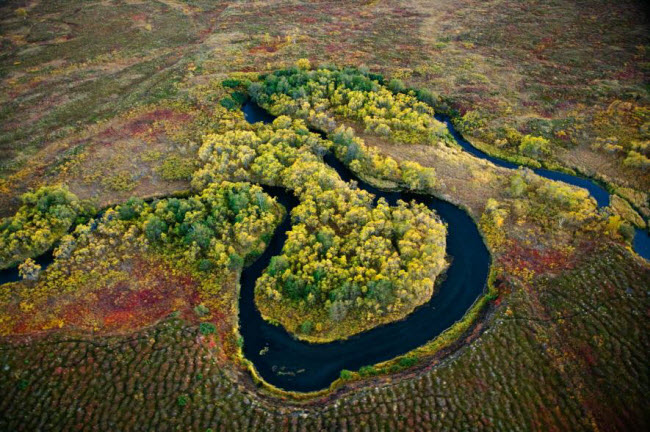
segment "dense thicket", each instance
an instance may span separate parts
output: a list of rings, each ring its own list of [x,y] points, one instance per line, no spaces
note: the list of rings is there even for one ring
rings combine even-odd
[[[124,204],[108,210],[101,218],[88,224],[78,226],[72,234],[63,237],[60,245],[54,252],[56,260],[49,270],[51,280],[56,280],[56,275],[67,277],[74,272],[80,272],[77,278],[84,279],[84,273],[100,270],[101,266],[94,266],[93,261],[99,259],[112,248],[121,248],[123,254],[149,249],[190,265],[201,271],[214,271],[219,275],[228,269],[240,269],[247,258],[253,258],[260,254],[280,219],[281,214],[278,205],[258,186],[245,183],[220,182],[211,184],[196,195],[188,198],[172,198],[146,203],[139,199],[131,199]]]
[[[374,206],[372,195],[342,181],[333,169],[323,163],[321,157],[333,144],[309,131],[303,121],[280,116],[269,126],[258,126],[248,131],[236,130],[206,137],[198,155],[205,164],[195,175],[193,185],[198,188],[226,179],[257,182],[283,186],[293,191],[301,202],[292,212],[293,225],[281,255],[274,257],[269,267],[256,285],[256,299],[259,308],[267,318],[280,322],[289,329],[318,340],[350,335],[380,323],[403,316],[432,296],[435,277],[445,266],[445,228],[432,211],[422,205],[401,202],[395,207],[390,207],[382,199]]]
[[[21,197],[22,205],[14,216],[3,219],[0,223],[0,269],[11,267],[28,258],[38,256],[52,247],[55,241],[65,234],[80,214],[84,212],[84,207],[78,198],[64,187],[56,186],[45,186],[36,191],[26,193]]]
[[[141,282],[128,270],[144,255],[168,263],[165,271],[170,275],[184,274],[182,280],[193,278],[199,281],[199,296],[193,301],[213,305],[226,295],[220,293],[221,288],[234,271],[239,271],[246,261],[255,258],[262,251],[282,217],[282,208],[258,186],[247,183],[220,182],[212,184],[190,198],[168,198],[147,203],[139,199],[131,199],[126,203],[107,210],[100,217],[76,226],[72,232],[63,236],[54,251],[55,261],[43,272],[29,259],[19,267],[24,279],[33,280],[28,284],[5,284],[0,287],[0,301],[11,311],[10,305],[20,303],[20,311],[39,311],[42,328],[62,325],[68,321],[61,313],[64,305],[84,297],[96,295],[110,295],[109,287],[121,284],[120,295],[126,295]],[[14,315],[7,314],[0,321],[5,328],[12,328]],[[154,294],[162,281],[155,281],[145,289]],[[112,303],[108,303],[98,306],[108,308]],[[181,290],[187,287],[179,286],[175,290]],[[137,313],[135,308],[130,312]]]
[[[254,100],[273,114],[302,118],[312,127],[324,131],[335,145],[333,149],[337,156],[356,172],[364,177],[391,181],[404,188],[427,191],[436,184],[435,171],[410,161],[397,161],[378,152],[376,148],[367,146],[348,124],[355,126],[363,125],[365,132],[390,140],[398,144],[419,143],[423,144],[448,143],[451,139],[444,124],[435,120],[433,109],[418,99],[428,100],[427,93],[395,93],[380,83],[384,81],[381,76],[354,69],[321,69],[310,71],[295,68],[276,72],[265,77],[263,81],[250,83],[249,91]]]
[[[295,68],[276,72],[265,77],[263,83],[253,83],[248,87],[253,98],[259,103],[269,107],[271,112],[276,115],[284,114],[307,119],[315,125],[329,132],[333,131],[336,117],[343,117],[360,122],[367,132],[373,132],[401,143],[433,144],[450,139],[446,126],[434,118],[434,110],[427,104],[419,100],[415,92],[403,93],[404,85],[392,80],[388,88],[380,83],[381,77],[355,69],[319,69],[311,71]]]

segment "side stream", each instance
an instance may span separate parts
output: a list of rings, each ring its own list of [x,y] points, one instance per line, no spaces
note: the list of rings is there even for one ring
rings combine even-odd
[[[537,168],[532,170],[538,175],[552,180],[561,181],[579,187],[586,189],[597,202],[598,207],[607,207],[610,203],[610,196],[609,192],[595,182],[585,178],[542,168]],[[457,131],[451,122],[449,117],[441,114],[435,114],[436,119],[446,124],[449,131],[458,144],[466,151],[478,158],[487,160],[498,166],[516,170],[520,165],[491,156],[479,149],[473,146]],[[635,227],[635,236],[633,242],[633,247],[636,253],[647,260],[650,260],[650,232]]]

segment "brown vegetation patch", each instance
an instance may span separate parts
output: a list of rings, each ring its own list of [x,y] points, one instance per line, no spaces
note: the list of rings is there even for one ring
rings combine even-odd
[[[170,271],[171,269],[163,260],[150,256],[139,255],[123,264],[126,271],[105,281],[92,280],[87,289],[49,299],[46,308],[42,306],[28,310],[16,303],[4,313],[14,317],[13,326],[9,333],[15,335],[22,335],[36,333],[51,329],[64,328],[68,331],[73,330],[100,334],[122,332],[150,325],[178,310],[184,319],[193,321],[197,318],[192,309],[201,302],[198,290],[200,282],[190,275]]]
[[[504,192],[497,179],[512,171],[496,167],[490,163],[476,158],[463,151],[443,146],[415,145],[402,145],[389,142],[374,135],[365,134],[361,132],[359,134],[368,145],[376,147],[383,153],[399,161],[416,161],[423,166],[433,168],[440,183],[435,191],[453,203],[462,203],[469,208],[472,214],[477,218],[481,214],[489,197],[498,197]]]
[[[534,246],[527,246],[515,241],[509,241],[508,245],[504,248],[505,252],[500,257],[499,262],[505,270],[505,274],[519,275],[522,271],[531,272],[535,275],[556,275],[574,268],[579,257],[584,256],[592,252],[595,246],[594,242],[588,242],[578,247],[578,250],[565,248],[545,248],[542,242]]]

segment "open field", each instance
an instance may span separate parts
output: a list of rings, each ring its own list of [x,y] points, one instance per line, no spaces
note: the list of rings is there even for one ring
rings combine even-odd
[[[103,240],[110,262],[87,258],[75,277],[41,279],[44,295],[33,292],[36,282],[20,282],[0,289],[0,430],[332,430],[647,430],[650,426],[648,353],[650,349],[650,265],[632,251],[619,217],[641,227],[650,222],[650,59],[650,34],[645,6],[636,1],[570,0],[291,1],[125,0],[11,0],[0,2],[0,218],[16,214],[22,193],[44,185],[63,184],[84,202],[101,210],[123,203],[132,196],[145,198],[194,195],[191,179],[202,166],[197,154],[206,135],[248,128],[239,109],[229,110],[221,103],[245,90],[222,84],[227,77],[244,81],[308,58],[313,65],[362,66],[438,96],[435,109],[446,112],[471,143],[490,153],[527,163],[575,171],[601,181],[614,193],[611,206],[600,210],[576,188],[567,188],[525,172],[496,167],[451,146],[395,144],[350,122],[369,149],[400,163],[414,161],[435,173],[435,184],[425,190],[466,209],[479,227],[492,256],[494,295],[458,340],[420,356],[397,372],[340,381],[332,392],[300,400],[255,383],[242,356],[237,317],[238,277],[242,264],[228,266],[220,280],[208,278],[180,258],[137,248],[108,232]],[[525,135],[545,138],[549,148],[532,155],[521,147]]]

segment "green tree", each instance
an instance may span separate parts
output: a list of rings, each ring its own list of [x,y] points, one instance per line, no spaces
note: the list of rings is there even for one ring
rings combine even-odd
[[[520,152],[526,156],[537,158],[543,156],[550,154],[550,145],[549,141],[542,137],[538,137],[529,135],[525,135],[521,140],[519,147]]]
[[[160,240],[163,233],[167,232],[167,224],[162,220],[158,217],[154,215],[150,215],[146,221],[144,227],[144,231],[146,236],[150,241],[155,242]]]

